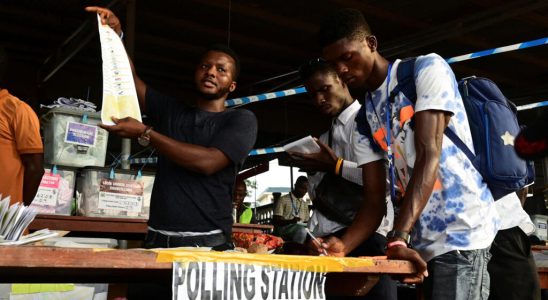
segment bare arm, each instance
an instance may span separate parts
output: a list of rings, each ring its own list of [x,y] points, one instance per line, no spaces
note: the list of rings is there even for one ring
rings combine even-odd
[[[23,190],[23,203],[27,206],[31,204],[35,196],[40,184],[42,177],[44,173],[43,162],[43,153],[38,153],[34,154],[23,154],[20,156],[24,167]]]
[[[367,239],[376,231],[379,226],[386,211],[386,182],[386,170],[384,160],[378,160],[363,165],[362,168],[364,199],[363,205],[356,215],[352,224],[347,230],[342,238],[342,241],[334,237],[327,238],[324,243],[323,247],[327,249],[330,255],[339,256],[345,256]]]
[[[399,231],[410,232],[413,226],[417,220],[431,195],[437,177],[442,146],[444,131],[450,119],[448,112],[430,110],[419,112],[414,116],[415,120],[415,140],[416,158],[412,175],[408,184],[400,211],[399,217],[395,220],[394,229]]]
[[[300,168],[304,172],[315,172],[319,171],[326,172],[334,172],[338,158],[335,152],[330,147],[317,139],[315,140],[320,147],[320,152],[307,154],[303,153],[293,152],[289,153],[292,160],[293,165]],[[346,180],[362,185],[362,171],[355,162],[344,160],[341,175]]]
[[[371,162],[362,166],[363,187],[364,198],[363,205],[356,215],[352,224],[347,230],[342,238],[342,240],[345,245],[345,256],[367,239],[376,231],[379,226],[386,211],[386,185],[385,181],[386,175],[386,170],[384,160],[379,160]]]
[[[122,32],[121,23],[115,14],[109,9],[95,6],[91,6],[84,9],[89,12],[94,12],[100,15],[103,26],[108,24],[119,36]],[[141,111],[144,113],[146,109],[146,104],[145,99],[147,86],[138,76],[133,63],[131,59],[128,57],[130,64],[137,94]]]
[[[216,148],[211,147],[207,147],[186,143],[180,142],[159,133],[153,130],[150,134],[151,143],[156,149],[170,160],[187,169],[205,175],[212,175],[230,165],[232,162],[223,152]]]
[[[207,147],[181,142],[152,130],[150,133],[150,140],[152,145],[163,155],[176,164],[194,172],[206,175],[211,175],[230,165],[233,162],[220,150],[213,147]],[[139,136],[146,130],[147,126],[131,117],[122,119],[112,118],[116,126],[99,125],[110,132],[126,138],[135,138]]]

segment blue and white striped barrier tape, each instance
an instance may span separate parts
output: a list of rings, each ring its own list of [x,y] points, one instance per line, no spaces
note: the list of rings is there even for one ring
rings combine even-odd
[[[453,57],[446,60],[449,64],[462,61],[469,60],[481,57],[522,49],[548,44],[548,37],[539,39],[502,47],[494,48],[477,52],[467,54]],[[306,92],[305,87],[297,87],[291,89],[255,95],[227,100],[225,102],[225,107],[228,107],[262,101],[272,99],[280,98],[293,95],[301,94]]]
[[[548,101],[541,101],[543,102],[539,102],[525,105],[519,106],[517,108],[518,111],[526,110],[540,107],[547,106],[548,106]]]
[[[462,61],[483,57],[495,54],[513,51],[542,45],[548,44],[548,37],[543,38],[531,41],[519,43],[507,46],[495,48],[490,49],[458,56],[450,58],[446,60],[449,64]]]
[[[281,91],[273,92],[262,94],[254,95],[246,97],[230,99],[225,101],[225,107],[228,107],[238,105],[245,104],[262,101],[271,99],[280,98],[293,95],[301,94],[306,92],[306,89],[303,87],[294,88]]]
[[[487,56],[507,52],[543,45],[548,44],[548,37],[539,39],[515,44],[507,46],[499,47],[463,55],[453,57],[446,60],[449,64],[453,63]],[[239,98],[231,99],[225,102],[226,107],[250,103],[300,94],[306,92],[305,87],[300,87],[281,91],[262,94]],[[255,149],[250,152],[249,156],[283,152],[283,147],[275,147],[273,148],[265,148]],[[548,106],[548,101],[535,103],[521,106],[517,108],[518,111],[536,108],[544,106]]]

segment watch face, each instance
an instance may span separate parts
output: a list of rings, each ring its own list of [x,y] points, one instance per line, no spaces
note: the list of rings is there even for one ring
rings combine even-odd
[[[142,137],[138,137],[138,139],[137,140],[140,145],[145,147],[149,145],[150,143],[150,139],[147,139]]]

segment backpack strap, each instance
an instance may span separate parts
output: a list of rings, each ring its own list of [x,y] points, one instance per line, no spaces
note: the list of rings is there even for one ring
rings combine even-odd
[[[417,98],[415,82],[414,77],[414,69],[415,65],[416,57],[412,57],[401,60],[398,66],[396,74],[398,83],[391,93],[391,96],[396,94],[401,91],[414,105]]]
[[[393,90],[390,95],[391,99],[401,90],[408,99],[410,99],[413,104],[416,102],[416,89],[414,81],[414,66],[416,57],[412,57],[403,60],[399,63],[397,71],[397,77],[398,85]],[[381,148],[373,138],[370,125],[367,120],[365,105],[365,102],[360,109],[355,119],[359,133],[367,137],[374,152],[382,152]]]
[[[474,166],[475,156],[467,146],[456,134],[453,130],[448,127],[445,128],[444,134],[462,151],[467,157]],[[478,171],[480,169],[476,167]]]
[[[372,150],[377,153],[381,153],[382,151],[381,147],[376,143],[372,135],[372,131],[367,119],[365,105],[366,107],[366,103],[364,103],[358,112],[358,113],[355,118],[355,120],[358,132],[369,140]]]
[[[413,104],[416,104],[417,96],[416,92],[416,88],[414,78],[414,69],[415,65],[416,57],[408,58],[401,61],[398,66],[397,72],[398,86],[393,90],[392,94],[397,93],[401,91]],[[467,157],[473,164],[475,160],[475,156],[463,141],[457,136],[455,132],[448,127],[446,127],[444,133]]]

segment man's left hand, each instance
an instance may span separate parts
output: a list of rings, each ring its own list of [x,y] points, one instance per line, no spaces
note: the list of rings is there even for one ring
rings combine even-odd
[[[423,282],[424,278],[428,277],[427,264],[415,250],[405,247],[401,247],[393,247],[386,250],[386,254],[388,259],[394,259],[405,260],[409,261],[413,263],[416,269],[416,273],[398,278],[401,281],[405,283],[419,283]]]
[[[320,146],[320,152],[307,154],[303,153],[294,152],[290,152],[289,154],[292,160],[291,161],[293,165],[299,168],[304,172],[314,172],[319,171],[328,172],[332,172],[335,170],[335,166],[337,162],[337,156],[331,148],[323,143],[317,139],[315,139],[317,144]]]
[[[111,125],[99,124],[100,127],[110,132],[125,138],[136,138],[140,136],[146,130],[146,125],[133,118],[128,117],[120,119],[113,117],[111,118],[115,125]]]

